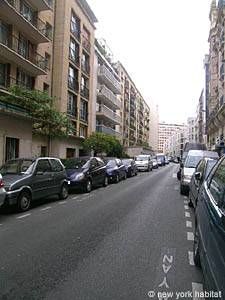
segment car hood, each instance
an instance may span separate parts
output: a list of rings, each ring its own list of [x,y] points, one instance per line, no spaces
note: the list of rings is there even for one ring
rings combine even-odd
[[[188,168],[184,167],[183,170],[183,174],[186,176],[192,176],[195,171],[195,168]]]
[[[77,174],[84,173],[84,169],[80,168],[78,169],[66,169],[66,173],[68,178],[70,178],[72,176],[76,176]]]
[[[143,165],[148,164],[148,161],[146,160],[142,160],[144,161],[136,161],[136,164],[139,165]]]
[[[11,186],[11,185],[16,183],[17,182],[22,180],[30,176],[31,175],[23,174],[19,175],[17,174],[13,175],[15,174],[5,174],[7,175],[2,175],[4,184],[6,188]]]

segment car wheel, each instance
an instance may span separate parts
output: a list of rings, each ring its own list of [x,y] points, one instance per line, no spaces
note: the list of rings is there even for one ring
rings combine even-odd
[[[194,207],[190,194],[190,190],[189,193],[189,195],[188,200],[189,198],[188,206],[192,208]]]
[[[135,172],[135,176],[137,176],[138,172],[136,170]]]
[[[183,185],[181,183],[180,186],[180,193],[181,195],[185,195],[185,190]]]
[[[31,203],[31,194],[29,192],[25,191],[24,191],[19,195],[18,199],[17,204],[18,211],[23,212],[29,210]]]
[[[68,185],[65,183],[64,182],[61,188],[61,190],[59,194],[59,199],[62,200],[66,199],[68,196]]]
[[[194,262],[197,267],[201,267],[200,256],[200,241],[198,229],[196,227],[195,232],[194,241],[193,248],[194,258]]]
[[[103,184],[103,188],[104,187],[108,186],[108,178],[109,177],[105,176]]]
[[[90,191],[91,193],[92,187],[92,183],[90,179],[88,179],[85,186],[85,192],[89,193]]]
[[[115,183],[119,183],[120,180],[119,175],[118,173],[115,178]]]

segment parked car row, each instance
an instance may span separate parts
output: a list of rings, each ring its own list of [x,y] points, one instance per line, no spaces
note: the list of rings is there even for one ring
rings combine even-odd
[[[225,156],[219,159],[218,154],[212,151],[198,150],[190,150],[184,162],[184,166],[181,172],[181,179],[186,185],[189,196],[189,206],[194,207],[195,217],[195,230],[193,250],[195,265],[202,268],[204,277],[204,288],[208,291],[216,291],[221,293],[221,298],[224,299],[225,295],[225,287],[224,283],[225,273],[225,259],[224,255],[225,247]]]

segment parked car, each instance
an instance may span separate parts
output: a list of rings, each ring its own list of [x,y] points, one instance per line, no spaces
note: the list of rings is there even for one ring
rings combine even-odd
[[[1,174],[2,174],[6,192],[5,205],[17,205],[17,209],[20,211],[25,211],[29,209],[32,201],[52,195],[59,195],[60,200],[68,197],[68,182],[66,178],[66,173],[64,167],[59,159],[48,157],[36,158],[33,159],[27,158],[11,160],[5,163],[0,169]]]
[[[118,183],[120,180],[125,179],[127,178],[127,174],[125,165],[124,165],[120,159],[114,158],[106,158],[108,157],[104,158],[104,162],[106,163],[106,171],[110,182],[113,182]]]
[[[205,289],[209,291],[220,291],[222,295],[221,299],[224,299],[225,291],[224,279],[225,277],[225,212],[225,204],[225,156],[223,156],[214,167],[210,173],[207,179],[202,186],[198,196],[198,204],[196,208],[196,214],[195,231],[193,253],[194,251],[194,261],[196,266],[200,266],[202,267],[205,284],[204,285]]]
[[[151,161],[152,159],[153,168],[156,169],[158,168],[158,162],[156,158],[152,158]]]
[[[169,161],[166,155],[165,157],[165,164],[169,164]]]
[[[77,158],[63,159],[62,162],[66,169],[67,178],[70,182],[69,186],[70,190],[77,188],[89,193],[92,189],[92,187],[101,186],[108,186],[108,179],[106,171],[106,166],[102,159],[95,157],[81,157]]]
[[[159,166],[165,166],[165,155],[163,154],[158,154],[156,155],[157,161]]]
[[[184,165],[182,165],[181,173],[180,186],[180,193],[183,194],[188,194],[189,192],[189,185],[191,181],[191,178],[194,172],[197,165],[202,158],[205,157],[217,159],[219,158],[218,153],[214,151],[194,150],[190,150],[186,158]]]
[[[127,174],[127,177],[131,177],[137,175],[138,171],[137,166],[134,160],[132,159],[122,159],[122,162],[125,166]]]
[[[181,180],[181,172],[185,161],[189,151],[192,150],[201,150],[206,151],[207,149],[205,144],[199,143],[194,143],[186,142],[184,146],[183,152],[182,156],[180,160],[180,167],[177,173],[177,179],[180,180]]]
[[[135,162],[139,171],[152,171],[153,167],[153,162],[152,164],[151,156],[149,155],[139,155],[135,157]]]
[[[217,161],[216,159],[207,158],[203,158],[198,164],[196,167],[194,174],[192,176],[191,181],[189,187],[189,206],[195,208],[197,204],[197,200],[199,191],[201,186],[208,176],[212,168],[213,168]]]
[[[6,191],[5,190],[3,181],[2,176],[0,173],[0,208],[4,203],[6,195]]]

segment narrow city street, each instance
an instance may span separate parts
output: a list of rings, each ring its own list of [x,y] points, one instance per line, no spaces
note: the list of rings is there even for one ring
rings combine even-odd
[[[20,214],[9,214],[1,212],[0,217],[0,239],[1,243],[0,266],[0,288],[2,300],[30,300],[34,299],[71,300],[126,300],[161,299],[157,292],[174,292],[167,299],[178,299],[176,293],[186,293],[185,297],[180,295],[180,299],[194,299],[192,292],[196,290],[201,291],[203,281],[201,271],[194,266],[192,254],[194,225],[194,212],[187,205],[187,198],[179,194],[179,183],[176,178],[178,164],[171,164],[148,173],[144,172],[117,184],[112,184],[105,188],[96,189],[89,194],[74,193],[65,201],[60,201],[53,199],[35,206],[29,212]]]

